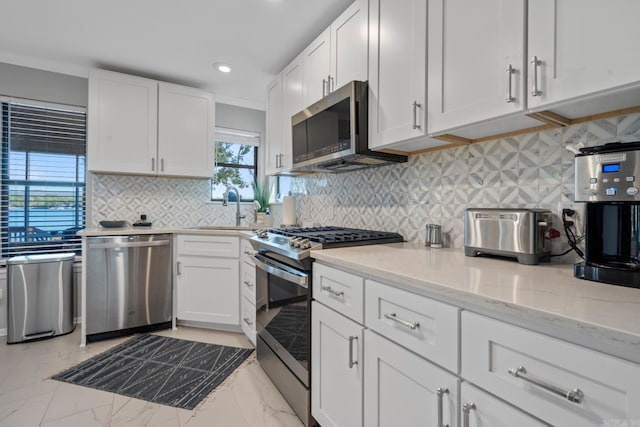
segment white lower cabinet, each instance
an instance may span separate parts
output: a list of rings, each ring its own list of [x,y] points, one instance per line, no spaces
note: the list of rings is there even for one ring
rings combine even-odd
[[[256,345],[256,324],[255,326],[256,318],[256,308],[254,304],[246,298],[242,296],[241,301],[241,326],[244,333],[254,346]]]
[[[458,377],[434,365],[428,361],[371,331],[366,329],[364,339],[365,390],[364,395],[364,425],[368,427],[457,426]]]
[[[632,425],[640,420],[640,365],[629,362],[503,322],[465,311],[462,316],[462,377],[498,397],[554,426],[575,426]]]
[[[363,326],[332,310],[315,301],[312,304],[312,326],[311,341],[312,357],[311,398],[312,414],[322,427],[363,427],[363,421]]]
[[[239,270],[239,244],[238,237],[222,236],[188,235],[178,235],[176,248],[176,283],[177,317],[178,321],[190,321],[239,327],[240,309]]]
[[[463,381],[461,387],[460,400],[461,404],[460,423],[460,427],[543,427],[549,425],[517,409],[481,390]]]

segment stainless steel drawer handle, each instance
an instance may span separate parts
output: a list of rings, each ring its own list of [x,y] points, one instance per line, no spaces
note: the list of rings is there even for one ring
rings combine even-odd
[[[340,297],[344,296],[344,292],[342,291],[337,291],[332,288],[333,287],[327,286],[321,286],[321,289],[335,296]]]
[[[548,382],[534,377],[527,373],[526,367],[520,366],[517,368],[512,368],[508,370],[508,373],[514,377],[523,379],[523,380],[541,388],[551,392],[568,400],[574,403],[581,404],[585,394],[580,390],[576,388],[570,390],[566,390],[548,383]]]
[[[411,322],[401,319],[397,317],[396,313],[389,313],[384,315],[385,318],[391,320],[409,328],[409,329],[414,330],[420,327],[420,323],[418,322]]]
[[[243,281],[243,282],[247,287],[252,288],[253,288],[254,285],[248,281]]]
[[[469,427],[469,425],[470,411],[476,409],[476,405],[474,403],[468,402],[463,404],[462,408],[463,414],[463,427]]]
[[[252,326],[253,324],[248,317],[244,317],[246,318],[243,318],[244,322],[249,326]]]
[[[182,262],[178,261],[177,264],[177,269],[176,267],[177,273],[178,276],[182,274]]]
[[[531,58],[532,74],[532,85],[531,96],[538,96],[542,95],[542,91],[538,89],[538,68],[542,63],[536,55]]]
[[[244,254],[250,256],[254,255],[255,254],[249,251],[244,251]]]
[[[512,94],[512,75],[516,73],[516,69],[511,66],[513,65],[509,64],[508,68],[506,69],[508,82],[508,90],[507,94],[506,103],[512,103],[516,101],[516,99]]]
[[[358,362],[353,360],[353,344],[354,340],[356,340],[359,338],[356,336],[350,336],[348,337],[349,345],[349,361],[348,365],[349,369],[353,368],[353,366],[358,364]]]
[[[437,404],[437,427],[449,427],[449,424],[443,424],[443,395],[449,393],[448,388],[436,388]]]

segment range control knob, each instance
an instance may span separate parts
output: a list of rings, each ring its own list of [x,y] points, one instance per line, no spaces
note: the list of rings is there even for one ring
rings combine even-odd
[[[302,238],[298,237],[292,237],[288,239],[288,241],[289,245],[293,247],[297,245],[295,244]]]
[[[633,196],[637,195],[640,191],[638,188],[634,187],[630,187],[626,189],[626,191],[627,195],[632,196]]]
[[[311,243],[309,239],[304,239],[304,240],[300,242],[300,248],[303,249],[310,249],[311,245]]]
[[[262,239],[267,239],[267,231],[262,229],[259,229],[255,231],[258,237]]]

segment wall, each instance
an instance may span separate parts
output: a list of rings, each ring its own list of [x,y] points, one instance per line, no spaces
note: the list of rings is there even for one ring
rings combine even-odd
[[[298,221],[305,225],[321,224],[376,229],[400,232],[409,241],[423,241],[425,223],[442,224],[446,246],[463,248],[463,214],[466,207],[534,207],[551,209],[555,214],[559,202],[573,203],[574,185],[574,154],[565,148],[580,142],[589,146],[620,139],[627,141],[640,140],[640,114],[632,114],[551,130],[411,156],[408,163],[334,175],[322,174],[294,178],[292,187],[297,198]],[[560,230],[561,224],[556,217],[554,226]]]
[[[87,79],[79,77],[30,68],[0,62],[0,95],[63,104],[87,107],[88,89]]]
[[[235,203],[229,203],[228,207],[223,207],[220,202],[210,202],[210,180],[202,179],[164,178],[94,174],[89,174],[91,193],[90,207],[91,217],[87,219],[87,225],[96,228],[101,220],[127,220],[132,222],[139,218],[139,214],[146,214],[155,227],[179,227],[214,224],[219,225],[234,225],[236,208]],[[216,104],[216,126],[256,132],[265,135],[265,112],[223,104]],[[243,223],[253,222],[253,204],[241,204],[241,211],[247,218]]]

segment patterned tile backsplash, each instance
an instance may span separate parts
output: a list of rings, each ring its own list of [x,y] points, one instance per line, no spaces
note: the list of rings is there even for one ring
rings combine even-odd
[[[555,129],[410,156],[408,163],[368,169],[341,174],[319,174],[292,178],[292,192],[297,198],[298,221],[303,225],[334,225],[396,231],[411,241],[423,241],[425,223],[442,224],[445,246],[463,248],[463,212],[468,207],[535,207],[549,209],[555,213],[560,202],[573,203],[574,155],[569,149],[621,140],[625,142],[640,140],[640,114],[631,114]],[[143,212],[158,226],[185,226],[207,224],[230,225],[234,223],[235,207],[209,202],[209,180],[199,180],[103,175],[93,175],[92,219],[90,223],[95,227],[102,219],[125,219],[133,221]],[[281,222],[281,206],[273,205],[274,224]],[[242,213],[251,217],[252,205],[242,205]],[[556,238],[557,251],[564,247]],[[562,229],[557,217],[554,228]]]

